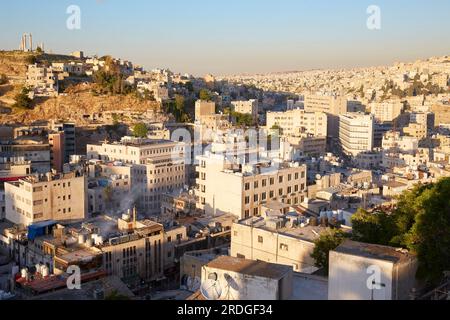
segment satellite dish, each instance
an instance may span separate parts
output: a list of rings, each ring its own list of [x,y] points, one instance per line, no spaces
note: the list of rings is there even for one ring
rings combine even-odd
[[[200,289],[201,283],[200,279],[197,277],[191,278],[193,277],[188,277],[186,281],[186,286],[188,290],[194,292]]]
[[[210,279],[211,275],[210,273],[207,280],[203,282],[200,288],[200,290],[203,296],[208,300],[219,300],[222,294],[222,289],[219,282],[217,280],[217,273],[215,279]]]
[[[224,274],[224,277],[227,283],[227,286],[231,288],[236,291],[239,291],[239,286],[233,278],[233,277],[228,274]]]

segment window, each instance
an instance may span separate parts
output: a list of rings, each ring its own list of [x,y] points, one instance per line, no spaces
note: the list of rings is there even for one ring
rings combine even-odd
[[[233,236],[238,236],[238,232],[236,231],[234,231],[233,234]]]
[[[258,185],[258,181],[255,181],[254,183],[254,187],[255,189],[258,188],[259,184]]]
[[[244,259],[245,259],[245,255],[244,255],[237,253],[236,257],[237,255],[237,258]]]
[[[250,183],[245,183],[245,189],[247,192],[250,188]]]
[[[263,243],[263,237],[262,236],[258,236],[258,243]]]
[[[267,183],[267,180],[265,179],[263,180],[262,181],[262,187],[266,187]]]
[[[254,202],[257,202],[258,200],[258,194],[255,194],[254,197]]]
[[[280,246],[280,250],[287,251],[288,251],[288,245],[286,244],[281,243]]]
[[[279,183],[283,183],[283,176],[279,176]]]
[[[250,198],[251,197],[247,196],[245,198],[245,204],[249,204],[250,202]]]

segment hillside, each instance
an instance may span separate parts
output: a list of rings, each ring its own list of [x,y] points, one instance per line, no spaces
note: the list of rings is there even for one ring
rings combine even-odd
[[[0,124],[7,124],[18,123],[29,124],[35,121],[45,119],[63,119],[75,121],[81,124],[84,122],[83,115],[106,111],[128,110],[144,112],[148,110],[155,110],[157,119],[166,119],[165,115],[159,113],[160,107],[159,103],[140,99],[133,94],[125,95],[97,95],[92,92],[93,85],[84,83],[71,87],[58,97],[46,98],[36,98],[32,104],[32,109],[28,110],[13,109],[10,114],[0,114]],[[49,64],[56,61],[74,60],[73,57],[61,55],[28,53],[16,51],[0,51],[0,74],[4,74],[8,76],[10,83],[0,86],[0,107],[13,107],[15,94],[19,93],[25,81],[27,68],[27,64],[37,61],[44,64]]]
[[[33,102],[33,109],[29,110],[14,110],[10,115],[0,115],[0,123],[21,123],[28,124],[38,120],[47,119],[45,120],[54,119],[69,120],[76,121],[81,124],[84,122],[83,115],[106,111],[129,110],[144,112],[148,110],[153,110],[159,114],[159,104],[155,102],[147,101],[142,100],[132,95],[108,95],[96,96],[91,91],[91,85],[85,84],[71,89],[66,94],[51,98],[36,98]],[[165,118],[165,115],[158,115],[158,118]]]

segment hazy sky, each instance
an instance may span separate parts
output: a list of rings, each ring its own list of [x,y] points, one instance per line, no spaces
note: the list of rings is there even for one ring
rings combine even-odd
[[[199,75],[210,73],[216,74],[247,73],[361,66],[389,64],[395,61],[407,61],[433,56],[450,54],[450,1],[446,0],[286,0],[74,0],[2,0],[0,6],[0,49],[18,49],[22,32],[32,32],[35,43],[43,41],[46,49],[61,53],[83,50],[88,54],[108,54],[130,60],[147,68],[166,67],[178,72],[187,72]],[[381,9],[381,30],[371,31],[366,26],[368,15],[365,11],[369,5],[378,5]],[[65,26],[69,15],[65,12],[69,5],[78,5],[81,10],[81,30],[70,30]]]

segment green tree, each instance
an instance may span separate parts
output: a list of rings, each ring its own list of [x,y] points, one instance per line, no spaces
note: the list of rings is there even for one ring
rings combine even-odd
[[[383,212],[378,212],[370,213],[360,208],[352,217],[353,236],[353,240],[369,243],[386,245],[390,244],[391,239],[395,236],[396,232],[395,223],[391,216]]]
[[[29,93],[29,89],[25,87],[23,87],[21,91],[15,96],[14,100],[16,101],[13,106],[14,108],[23,109],[31,109],[31,105],[32,101],[29,97],[28,95]]]
[[[311,256],[315,261],[315,266],[318,268],[322,268],[328,275],[329,257],[329,252],[335,249],[345,240],[345,236],[344,232],[338,229],[328,229],[323,233],[321,234],[319,238],[314,241],[315,246]]]
[[[201,89],[199,93],[199,99],[205,101],[210,101],[212,97],[211,96],[211,95],[209,91],[205,89]]]
[[[409,250],[416,253],[418,257],[419,263],[418,277],[436,283],[441,279],[444,271],[450,270],[450,178],[445,178],[434,184],[420,187],[412,192],[408,191],[404,196],[408,198],[418,195],[414,202],[403,203],[404,207],[398,209],[402,210],[394,213],[398,220],[409,211],[414,212],[414,219],[408,218],[405,224],[405,229],[412,224],[412,226],[407,233],[403,236],[403,240]]]
[[[450,270],[450,178],[444,178],[436,183],[416,186],[411,190],[405,192],[399,197],[396,209],[390,214],[379,212],[373,214],[360,210],[352,217],[353,231],[353,238],[358,241],[395,246],[406,248],[417,255],[419,263],[417,276],[432,283],[437,283],[442,277],[444,271]]]
[[[134,125],[133,129],[133,133],[135,137],[147,138],[148,130],[145,124],[143,123],[138,123]]]
[[[43,51],[41,47],[39,45],[36,49],[36,52],[40,54],[44,52]]]

